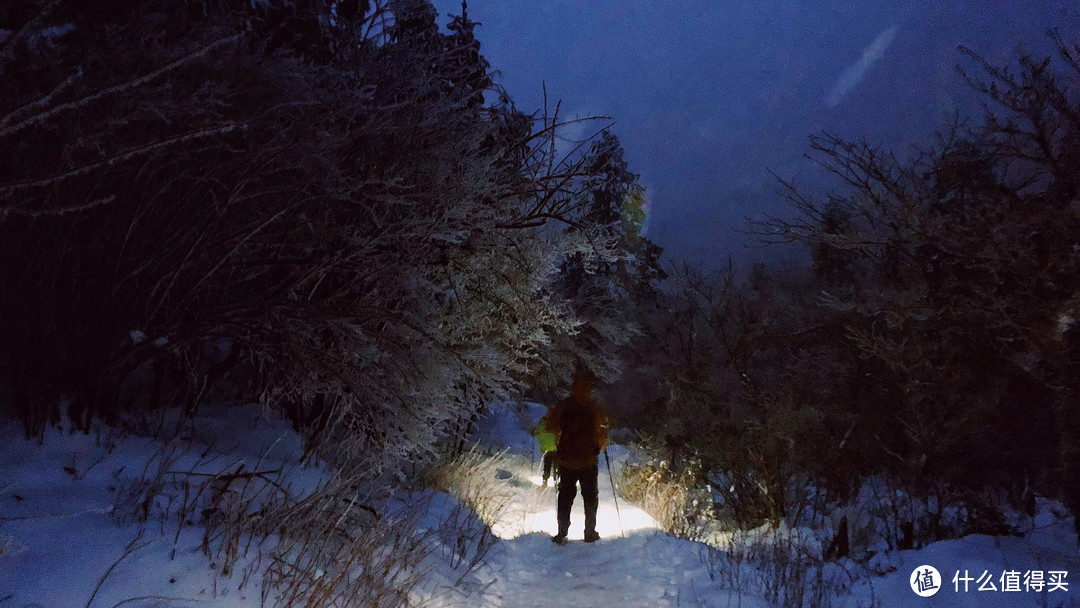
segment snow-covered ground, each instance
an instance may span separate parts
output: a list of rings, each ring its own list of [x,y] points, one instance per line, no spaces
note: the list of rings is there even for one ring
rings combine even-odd
[[[175,431],[174,420],[162,424],[169,441],[152,439],[143,432],[157,427],[156,421],[136,432],[98,427],[89,434],[49,428],[42,441],[24,439],[21,424],[0,420],[0,608],[139,607],[175,608],[193,606],[248,608],[281,605],[266,569],[285,571],[297,565],[282,559],[277,535],[242,536],[234,544],[221,539],[219,527],[208,537],[204,523],[230,508],[247,508],[253,519],[258,508],[300,503],[316,489],[336,481],[326,467],[301,464],[302,443],[289,424],[252,406],[204,408],[198,420]],[[451,496],[431,491],[403,492],[384,501],[382,539],[402,539],[393,526],[402,521],[410,522],[404,544],[419,537],[424,545],[411,564],[426,575],[409,596],[428,607],[482,605],[498,581],[489,569],[469,567],[457,534],[484,526]],[[319,564],[312,578],[329,581],[332,568]],[[378,549],[354,562],[382,565]]]
[[[277,468],[294,458],[300,447],[296,437],[286,425],[248,419],[252,411],[222,409],[202,420],[199,430],[205,437],[189,437],[165,443],[100,427],[88,435],[49,428],[42,442],[24,439],[21,426],[12,422],[0,425],[0,607],[35,608],[138,606],[187,606],[204,603],[238,608],[259,606],[261,578],[246,568],[250,560],[242,560],[229,577],[209,567],[210,560],[197,549],[203,540],[202,528],[177,522],[157,522],[151,513],[146,526],[132,521],[125,511],[143,508],[138,504],[128,504],[124,495],[136,500],[141,479],[156,478],[172,481],[178,474],[216,472],[240,462],[259,463],[262,470]],[[289,481],[296,485],[314,482],[312,471],[293,470]],[[212,438],[234,437],[211,448],[207,441]],[[164,505],[148,504],[146,509],[159,509]]]
[[[154,511],[175,513],[186,498],[175,480],[233,472],[265,472],[275,483],[258,486],[299,498],[328,479],[325,468],[298,466],[301,443],[288,425],[250,408],[210,408],[199,422],[166,444],[136,433],[119,433],[103,429],[87,435],[50,430],[42,443],[23,439],[19,425],[0,422],[0,608],[145,607],[177,608],[191,606],[238,608],[273,605],[263,575],[275,539],[243,549],[230,571],[222,572],[220,552],[204,553],[204,529],[194,513],[191,521],[155,516]],[[422,563],[426,578],[410,596],[416,604],[435,608],[450,607],[619,606],[764,607],[776,604],[766,597],[773,576],[768,568],[712,550],[711,573],[708,546],[664,535],[642,509],[621,499],[617,512],[605,465],[600,467],[599,543],[582,543],[583,513],[580,497],[574,505],[570,544],[560,547],[549,541],[556,528],[555,489],[539,487],[540,453],[528,431],[545,409],[535,403],[519,411],[496,404],[476,434],[482,448],[507,451],[495,475],[509,500],[491,529],[497,538],[483,562],[468,568],[470,556],[462,553],[460,530],[474,529],[476,524],[453,497],[433,491],[397,496],[402,505],[423,504],[417,526],[433,529],[426,539],[430,553]],[[1053,501],[1041,501],[1031,530],[1021,537],[974,536],[932,544],[920,550],[880,554],[864,566],[850,561],[829,565],[822,576],[832,584],[821,597],[805,600],[806,606],[968,606],[972,607],[1079,606],[1080,558],[1071,520]],[[908,580],[915,568],[933,565],[941,574],[936,595],[924,599],[913,592]],[[1045,585],[1039,592],[1025,587],[1024,574],[1043,572]],[[610,450],[616,470],[629,456],[625,447],[613,445]],[[1064,590],[1049,591],[1052,572],[1066,572]],[[953,573],[970,575],[967,592],[954,590]],[[996,591],[979,591],[984,570]],[[155,480],[169,487],[144,488],[144,480]],[[136,498],[150,494],[158,498],[143,505]],[[1001,590],[1016,581],[1021,591]]]

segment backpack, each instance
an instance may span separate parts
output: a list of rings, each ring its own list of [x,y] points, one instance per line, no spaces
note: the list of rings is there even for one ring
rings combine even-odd
[[[542,451],[547,452],[556,450],[556,436],[547,428],[547,422],[545,419],[541,419],[534,432],[534,435],[539,442]]]
[[[558,443],[558,450],[560,461],[568,463],[583,463],[595,459],[600,450],[597,432],[598,424],[596,408],[582,403],[572,403],[562,413],[559,426],[560,432]]]

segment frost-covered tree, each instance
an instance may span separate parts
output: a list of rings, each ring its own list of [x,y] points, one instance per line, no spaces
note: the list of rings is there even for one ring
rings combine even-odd
[[[81,426],[93,417],[172,404],[192,410],[207,399],[258,399],[286,414],[321,445],[378,474],[432,449],[475,416],[485,401],[520,386],[546,357],[550,336],[571,331],[575,321],[546,290],[565,248],[544,226],[576,206],[583,165],[550,159],[553,126],[517,111],[504,93],[493,89],[464,8],[447,33],[438,29],[430,2],[131,2],[105,14],[85,3],[18,0],[0,12],[0,86],[11,93],[0,99],[0,311],[4,410],[21,418],[32,433],[59,416],[59,396],[70,398],[69,414]]]
[[[1069,494],[1076,485],[1076,390],[1062,370],[1074,364],[1065,348],[1072,325],[1060,322],[1073,309],[1080,287],[1076,168],[1080,162],[1080,108],[1074,94],[1061,83],[1080,72],[1080,49],[1057,40],[1066,73],[1056,72],[1050,61],[1021,56],[1019,71],[992,66],[972,54],[981,76],[962,74],[973,87],[988,97],[988,113],[979,127],[954,126],[914,158],[901,158],[868,143],[816,136],[811,144],[819,163],[848,186],[822,203],[789,189],[801,220],[767,222],[759,227],[766,238],[799,241],[810,245],[819,274],[828,280],[824,302],[844,323],[853,369],[866,371],[866,382],[853,377],[848,399],[856,416],[853,433],[872,431],[868,463],[895,476],[916,492],[967,501],[980,514],[988,488],[1006,489],[1018,500],[1036,491]],[[923,534],[933,537],[936,514],[928,514]],[[1049,438],[1059,438],[1058,459],[1046,447]],[[872,394],[875,406],[858,404]]]
[[[767,520],[830,527],[838,534],[834,550],[863,550],[868,533],[897,549],[973,531],[1007,532],[1002,500],[1032,512],[1035,493],[1061,497],[1076,511],[1080,447],[1076,312],[1080,285],[1080,222],[1076,168],[1080,158],[1080,106],[1066,83],[1080,71],[1080,48],[1058,39],[1061,68],[1024,56],[1017,71],[994,67],[972,56],[981,76],[963,75],[988,98],[990,114],[977,126],[954,125],[917,153],[901,157],[870,143],[824,135],[811,138],[812,157],[844,183],[821,199],[789,187],[787,192],[798,213],[794,220],[767,220],[754,227],[765,240],[805,243],[812,263],[811,272],[773,271],[758,266],[743,280],[730,270],[710,276],[690,268],[674,272],[653,313],[644,315],[638,374],[651,408],[645,423],[646,441],[665,466],[709,490],[724,521],[752,528]],[[822,514],[842,512],[857,503],[865,521],[822,521]]]
[[[644,235],[646,197],[638,176],[630,171],[618,138],[605,129],[592,144],[582,160],[583,179],[581,185],[585,195],[571,215],[565,234],[577,246],[564,258],[552,291],[573,310],[580,324],[572,334],[558,336],[550,380],[556,383],[566,380],[575,367],[585,365],[606,380],[614,380],[623,373],[627,343],[639,332],[639,309],[650,304],[657,294],[657,282],[665,276],[659,264],[660,249]]]

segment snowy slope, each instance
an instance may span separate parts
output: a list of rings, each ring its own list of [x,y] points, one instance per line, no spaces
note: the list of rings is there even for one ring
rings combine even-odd
[[[166,420],[162,426],[171,440],[156,440],[142,434],[99,428],[88,434],[50,428],[42,441],[24,439],[20,424],[0,422],[0,608],[137,607],[178,608],[182,607],[249,608],[275,605],[276,592],[264,575],[268,566],[283,567],[272,558],[277,542],[274,536],[232,547],[205,536],[204,520],[215,516],[204,508],[216,504],[208,489],[196,498],[198,485],[225,472],[267,472],[268,483],[247,488],[265,491],[252,505],[269,504],[287,491],[293,501],[301,500],[331,476],[325,467],[300,465],[301,441],[288,424],[253,407],[205,408],[198,420],[174,433],[175,420]],[[432,491],[391,496],[384,506],[384,522],[409,521],[411,538],[422,538],[422,557],[411,561],[423,577],[410,596],[427,607],[490,605],[489,595],[501,588],[491,567],[468,568],[461,557],[473,549],[461,543],[460,530],[471,531],[483,526],[451,496]],[[242,486],[222,492],[218,507],[239,497]],[[235,547],[236,564],[226,570],[222,560]],[[194,505],[181,520],[178,516],[184,501]],[[183,481],[192,480],[188,493]],[[403,505],[394,513],[392,504]]]

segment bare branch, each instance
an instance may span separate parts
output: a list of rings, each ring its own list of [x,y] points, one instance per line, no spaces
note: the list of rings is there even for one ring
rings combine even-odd
[[[152,72],[120,84],[105,88],[91,94],[72,101],[54,106],[45,111],[28,117],[17,123],[0,129],[0,137],[9,136],[29,126],[51,119],[62,113],[83,107],[107,96],[126,92],[153,81],[158,78],[207,55],[219,48],[240,40],[243,35],[237,34],[216,41],[196,51],[178,59]],[[17,111],[9,114],[0,122],[1,128],[10,120]],[[41,100],[29,105],[33,107],[40,107]],[[78,76],[77,72],[68,79]],[[51,97],[54,92],[45,97]]]

